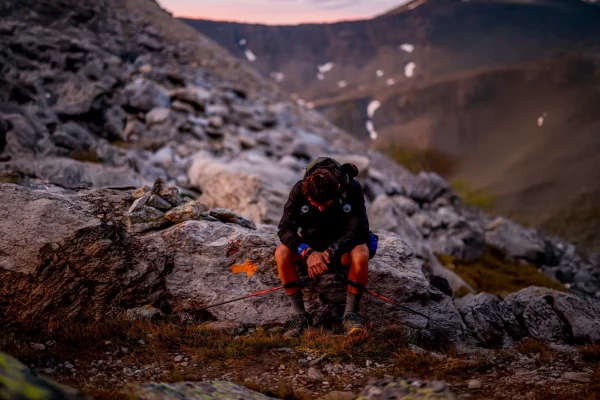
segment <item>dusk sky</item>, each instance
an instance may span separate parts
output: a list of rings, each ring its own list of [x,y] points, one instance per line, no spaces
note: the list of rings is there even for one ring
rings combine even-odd
[[[158,0],[161,5],[178,17],[185,17],[270,24],[291,24],[313,22],[331,22],[340,20],[368,18],[372,17],[402,4],[406,0]]]

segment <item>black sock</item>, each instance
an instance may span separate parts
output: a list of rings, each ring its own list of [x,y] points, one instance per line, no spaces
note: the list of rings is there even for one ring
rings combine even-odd
[[[362,294],[360,294],[356,295],[348,291],[347,296],[345,310],[344,314],[351,312],[358,314],[359,303],[362,296]]]
[[[298,290],[297,292],[291,295],[288,295],[289,298],[291,303],[292,311],[297,314],[305,314],[306,312],[304,306],[304,304],[301,290]]]

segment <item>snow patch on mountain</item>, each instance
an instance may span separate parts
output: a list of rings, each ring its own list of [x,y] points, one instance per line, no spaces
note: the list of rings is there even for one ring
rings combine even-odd
[[[413,62],[411,61],[406,64],[404,69],[405,75],[406,77],[410,78],[414,76],[414,72],[416,68],[416,64]]]
[[[284,80],[285,76],[285,74],[281,72],[272,71],[270,75],[275,81],[280,82]]]
[[[254,62],[257,58],[255,55],[250,49],[246,49],[245,52],[246,57],[250,62]]]
[[[379,101],[375,100],[374,100],[370,102],[367,107],[367,114],[370,120],[371,119],[372,119],[374,115],[378,108],[380,108],[381,104]]]
[[[333,62],[328,62],[322,65],[318,65],[317,67],[320,73],[324,73],[323,74],[332,70],[335,65]]]
[[[405,43],[401,45],[400,44],[399,49],[404,51],[408,53],[412,53],[414,50],[414,45],[407,43]]]

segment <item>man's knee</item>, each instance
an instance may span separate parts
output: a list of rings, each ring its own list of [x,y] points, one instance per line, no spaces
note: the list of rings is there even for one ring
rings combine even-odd
[[[350,257],[353,264],[362,265],[368,265],[369,257],[369,250],[366,244],[362,244],[355,247],[350,253]]]
[[[282,242],[277,248],[275,252],[275,260],[278,266],[282,265],[286,263],[286,261],[292,261],[292,253],[290,249],[284,244]]]

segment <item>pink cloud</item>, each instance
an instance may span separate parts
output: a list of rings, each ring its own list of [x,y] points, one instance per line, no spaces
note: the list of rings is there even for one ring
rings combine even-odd
[[[369,18],[376,14],[372,5],[368,7],[328,8],[317,7],[313,1],[253,0],[248,0],[236,2],[228,0],[217,1],[207,0],[159,0],[161,5],[178,17],[185,17],[203,19],[270,24],[287,24],[332,22],[344,20]],[[396,4],[399,0],[378,0],[380,11],[388,9],[390,4]],[[336,2],[326,4],[345,4],[343,0],[336,0]],[[354,5],[357,1],[348,1],[347,5]]]

